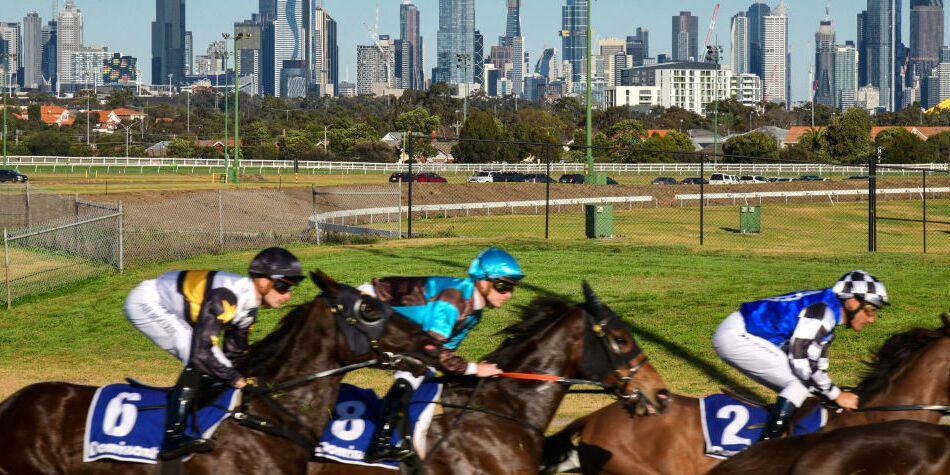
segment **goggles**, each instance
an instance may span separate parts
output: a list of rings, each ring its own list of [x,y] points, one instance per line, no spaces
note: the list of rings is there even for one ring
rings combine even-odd
[[[491,280],[492,286],[497,292],[504,294],[508,293],[512,293],[517,285],[517,283],[509,280],[499,279]]]
[[[271,279],[273,283],[273,289],[279,293],[284,294],[289,292],[297,285],[302,281],[303,277],[272,276],[271,275]]]

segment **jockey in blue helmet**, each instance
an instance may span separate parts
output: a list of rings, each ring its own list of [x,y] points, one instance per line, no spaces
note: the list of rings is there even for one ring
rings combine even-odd
[[[493,363],[467,361],[455,352],[466,336],[481,321],[484,308],[501,308],[512,296],[514,289],[525,276],[515,257],[502,249],[491,247],[482,251],[470,264],[467,278],[459,278],[436,276],[424,277],[391,277],[376,279],[370,284],[365,284],[359,289],[393,306],[394,310],[404,315],[444,343],[440,356],[440,368],[444,373],[484,377],[490,377],[503,372]],[[393,387],[385,398],[383,420],[377,427],[372,443],[364,458],[368,462],[383,460],[400,460],[412,454],[410,434],[406,434],[405,412],[412,395],[424,378],[397,370]],[[400,427],[401,440],[396,446],[389,442],[396,427]]]

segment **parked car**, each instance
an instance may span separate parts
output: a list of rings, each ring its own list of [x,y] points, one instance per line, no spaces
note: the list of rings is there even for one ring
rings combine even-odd
[[[391,174],[389,178],[389,182],[393,183],[400,182],[404,182],[408,181],[409,174],[404,172],[397,172]]]
[[[868,180],[870,176],[866,175],[854,175],[848,177],[848,180]]]
[[[495,172],[493,182],[525,182],[525,174],[518,172]]]
[[[690,185],[709,184],[708,180],[698,177],[687,177],[679,183],[686,185]]]
[[[738,183],[737,178],[733,175],[721,173],[712,173],[709,179],[709,184],[734,184]]]
[[[525,176],[523,181],[527,182],[538,183],[555,183],[556,181],[546,174],[542,173],[528,173],[523,175]]]
[[[795,181],[795,179],[790,177],[769,177],[768,180],[770,182],[791,182]]]
[[[768,181],[764,176],[752,175],[744,175],[739,178],[739,183],[767,183]]]
[[[658,177],[651,181],[651,184],[656,185],[674,185],[679,183],[675,178],[669,177]]]
[[[15,170],[0,170],[0,182],[28,182],[28,176]]]
[[[584,184],[586,175],[582,174],[562,174],[558,181],[560,183]],[[618,185],[619,183],[611,177],[607,177],[605,182],[609,185]]]
[[[443,177],[434,173],[418,173],[413,175],[412,179],[416,182],[445,183],[448,181]],[[404,172],[398,172],[390,175],[389,182],[395,183],[398,182],[407,182],[409,179],[409,174]]]
[[[822,177],[818,175],[803,175],[799,177],[799,181],[830,181],[830,179],[825,177]]]
[[[479,171],[469,178],[468,181],[470,183],[490,183],[495,181],[494,178],[496,174],[501,173],[494,171]]]

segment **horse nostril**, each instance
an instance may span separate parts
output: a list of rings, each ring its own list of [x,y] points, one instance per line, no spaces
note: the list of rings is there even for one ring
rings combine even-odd
[[[424,349],[429,352],[434,352],[437,350],[436,346],[432,344],[429,344],[424,346]]]
[[[657,391],[656,395],[657,399],[665,401],[670,399],[670,394],[668,390],[665,389]]]

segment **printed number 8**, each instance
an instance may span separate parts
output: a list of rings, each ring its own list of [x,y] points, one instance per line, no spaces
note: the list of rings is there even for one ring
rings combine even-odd
[[[345,441],[352,441],[358,439],[365,431],[366,427],[365,421],[361,419],[367,409],[365,403],[358,401],[346,401],[338,404],[335,409],[340,419],[331,423],[331,433],[336,437]]]

